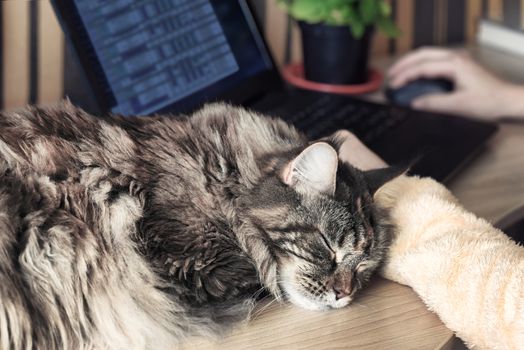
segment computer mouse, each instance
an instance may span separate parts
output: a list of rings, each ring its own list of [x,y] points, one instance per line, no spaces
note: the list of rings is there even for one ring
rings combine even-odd
[[[429,94],[442,93],[448,93],[454,90],[453,82],[446,79],[438,78],[440,79],[420,79],[410,82],[405,85],[398,88],[386,88],[385,94],[387,98],[392,104],[408,107],[411,105],[412,101],[421,96]]]

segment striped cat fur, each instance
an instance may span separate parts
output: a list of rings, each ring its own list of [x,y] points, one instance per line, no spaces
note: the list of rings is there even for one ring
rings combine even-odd
[[[388,233],[384,215],[373,204],[372,193],[395,174],[387,169],[364,173],[338,160],[336,137],[313,143],[284,122],[223,104],[209,105],[189,116],[165,116],[126,118],[114,116],[96,118],[66,102],[52,108],[31,107],[0,115],[0,349],[169,349],[187,335],[211,335],[228,328],[234,322],[247,319],[257,297],[263,292],[314,310],[346,306],[377,267],[385,253]]]

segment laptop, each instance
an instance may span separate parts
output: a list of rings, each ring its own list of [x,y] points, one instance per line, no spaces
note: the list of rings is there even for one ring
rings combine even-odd
[[[495,125],[460,117],[421,112],[395,106],[371,103],[347,96],[320,93],[291,88],[283,82],[254,17],[249,3],[245,0],[51,0],[66,35],[76,52],[96,98],[99,110],[127,115],[147,115],[161,113],[187,113],[211,101],[226,101],[281,118],[293,124],[313,139],[320,138],[340,129],[350,129],[389,164],[402,163],[416,157],[420,159],[412,168],[412,173],[445,181],[477,151],[496,130]]]

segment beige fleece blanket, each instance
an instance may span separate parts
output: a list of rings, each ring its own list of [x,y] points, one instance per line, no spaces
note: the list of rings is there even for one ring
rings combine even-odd
[[[464,209],[446,188],[433,180],[402,176],[383,187],[375,196],[378,204],[391,210],[393,222],[397,227],[387,262],[382,271],[384,277],[413,288],[431,310],[438,314],[443,322],[471,347],[482,349],[524,349],[524,246],[519,246],[485,220],[478,218]]]

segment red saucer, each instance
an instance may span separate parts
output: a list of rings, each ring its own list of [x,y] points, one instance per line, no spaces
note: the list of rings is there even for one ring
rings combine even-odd
[[[305,79],[303,65],[302,63],[295,63],[284,66],[282,73],[284,78],[291,84],[300,88],[328,93],[349,94],[347,95],[358,94],[362,94],[376,91],[382,86],[383,76],[379,71],[372,69],[369,72],[369,81],[365,83],[352,85],[339,85],[315,82]]]

